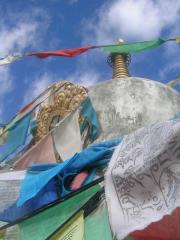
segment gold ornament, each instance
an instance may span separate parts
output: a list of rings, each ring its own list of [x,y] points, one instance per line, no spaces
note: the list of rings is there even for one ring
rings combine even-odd
[[[48,133],[51,129],[55,127],[56,123],[63,118],[68,114],[78,108],[83,100],[87,97],[87,91],[84,87],[76,85],[74,85],[71,83],[67,81],[63,81],[59,83],[58,83],[53,86],[53,92],[55,92],[53,96],[52,102],[51,104],[47,103],[42,104],[37,116],[37,129],[35,138],[35,142],[39,141],[41,139],[48,134]]]

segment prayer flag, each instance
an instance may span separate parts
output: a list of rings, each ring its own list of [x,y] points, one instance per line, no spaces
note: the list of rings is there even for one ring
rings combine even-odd
[[[21,233],[21,239],[24,240],[30,240],[34,239],[39,240],[43,240],[45,239],[53,233],[70,218],[87,202],[90,198],[100,190],[100,186],[97,184],[81,192],[70,198],[64,201],[50,207],[44,210],[25,220],[19,224]]]
[[[171,215],[167,215],[163,217],[164,218],[157,222],[153,222],[144,229],[136,231],[130,234],[134,239],[135,240],[144,240],[159,239],[170,240],[179,239],[180,237],[180,229],[179,225],[180,221],[180,208],[176,208]]]
[[[31,117],[30,113],[23,118],[15,123],[8,131],[7,137],[7,141],[6,145],[3,146],[2,150],[2,154],[0,157],[0,161],[1,161],[5,160],[8,156],[16,151],[18,147],[22,146],[25,142],[27,136],[27,132],[28,130]],[[1,152],[1,148],[0,150]]]
[[[21,182],[25,175],[25,171],[8,171],[0,173],[0,217],[4,210],[10,207],[16,200],[18,198],[20,187]],[[7,224],[2,222],[0,221],[0,226]]]
[[[100,205],[99,205],[97,209],[88,216],[85,219],[84,226],[84,240],[97,240],[101,239],[106,240],[113,240],[113,236],[112,235],[108,217],[108,212],[105,204],[104,203]]]
[[[6,57],[0,59],[0,65],[4,65],[9,64],[17,60],[18,59],[22,58],[24,55],[22,54],[18,54],[14,55],[9,55]]]
[[[35,163],[56,163],[56,160],[54,152],[53,142],[52,138],[51,133],[47,133],[49,134],[46,136],[40,141],[26,152],[25,153],[14,165],[14,169],[18,169],[21,170],[25,169],[30,165],[34,164]]]
[[[70,115],[63,119],[59,126],[55,127],[53,132],[54,142],[55,146],[57,151],[60,156],[60,158],[64,161],[69,158],[73,156],[75,153],[83,151],[82,150],[83,144],[82,144],[80,131],[79,124],[79,112],[77,109],[76,111],[71,113]]]
[[[87,46],[87,47],[76,48],[61,50],[48,51],[42,52],[37,52],[27,53],[26,56],[35,56],[41,59],[46,58],[50,56],[59,56],[70,57],[74,57],[87,51],[92,48],[91,46]]]
[[[32,171],[28,171],[26,176],[21,186],[20,194],[19,198],[17,202],[17,206],[20,206],[37,195],[46,185],[53,178],[58,175],[61,176],[63,188],[59,189],[59,194],[64,197],[70,191],[67,185],[67,180],[72,172],[74,176],[86,168],[95,167],[105,166],[110,159],[114,151],[114,148],[119,144],[121,140],[117,139],[110,140],[100,143],[94,144],[85,149],[81,152],[76,154],[72,157],[61,163],[56,164],[51,168],[45,171],[39,172],[35,175]],[[45,152],[46,147],[42,147]],[[35,156],[38,157],[38,151]]]
[[[83,211],[81,211],[76,215],[61,229],[57,232],[51,237],[50,236],[50,240],[69,240],[67,239],[76,240],[83,240],[84,232],[84,220]]]
[[[161,38],[158,38],[158,39],[150,41],[139,42],[126,44],[120,44],[105,46],[103,47],[104,51],[112,53],[125,53],[138,52],[150,49],[157,47],[162,44],[166,42],[167,41]]]
[[[171,213],[179,206],[180,178],[179,174],[180,170],[179,158],[180,156],[180,122],[177,120],[168,120],[170,121],[160,122],[146,126],[124,137],[122,142],[116,149],[106,172],[105,186],[105,190],[111,225],[112,230],[116,236],[117,239],[122,239],[130,233],[139,229],[143,229],[151,223],[159,221],[162,217]],[[177,239],[180,235],[180,231],[175,230],[173,226],[170,225],[170,220],[169,223],[165,222],[161,225],[162,229],[161,234],[165,232],[164,226],[169,231],[170,235],[174,232],[175,236],[179,236],[172,239]],[[154,231],[148,231],[152,234],[150,238],[145,238],[146,234],[143,235],[142,239],[167,239],[161,236],[159,227],[158,226],[156,235],[154,235]],[[179,228],[179,216],[172,218],[172,225],[178,223]],[[170,237],[166,238],[171,239]]]
[[[35,106],[35,101],[33,101],[31,102],[22,108],[19,112],[20,117],[23,117],[24,116],[31,111],[32,111],[32,110]]]

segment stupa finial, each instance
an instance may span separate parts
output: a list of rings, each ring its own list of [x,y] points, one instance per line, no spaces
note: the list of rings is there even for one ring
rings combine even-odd
[[[129,54],[125,54],[113,53],[108,56],[108,60],[107,60],[109,64],[113,69],[112,77],[113,79],[120,78],[129,77],[128,65],[129,65],[131,59]],[[124,42],[125,41],[121,38],[118,38],[116,43],[119,44],[123,44]]]

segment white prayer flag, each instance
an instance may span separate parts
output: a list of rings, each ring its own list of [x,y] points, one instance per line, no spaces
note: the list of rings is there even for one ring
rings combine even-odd
[[[123,141],[116,149],[113,155],[107,170],[105,182],[105,189],[111,225],[113,231],[119,240],[122,239],[131,232],[143,229],[151,223],[161,220],[164,215],[171,214],[174,209],[180,206],[180,122],[173,120],[169,120],[169,121],[158,123],[142,128],[131,134],[124,137]]]
[[[0,59],[0,65],[6,65],[11,63],[15,61],[20,58],[24,57],[24,55],[22,54],[17,54],[15,55],[8,55],[7,57],[3,58]]]

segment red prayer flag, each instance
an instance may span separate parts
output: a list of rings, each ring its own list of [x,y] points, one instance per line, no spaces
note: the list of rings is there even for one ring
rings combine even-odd
[[[180,208],[176,208],[171,215],[167,215],[163,217],[163,219],[157,222],[154,222],[152,223],[143,230],[136,231],[130,234],[130,236],[134,238],[136,240],[176,240],[180,238]]]
[[[87,51],[93,47],[91,46],[86,46],[88,47],[75,48],[62,50],[58,50],[42,52],[34,52],[26,54],[26,56],[35,56],[42,59],[45,58],[49,57],[50,56],[61,56],[70,57],[74,57]]]

